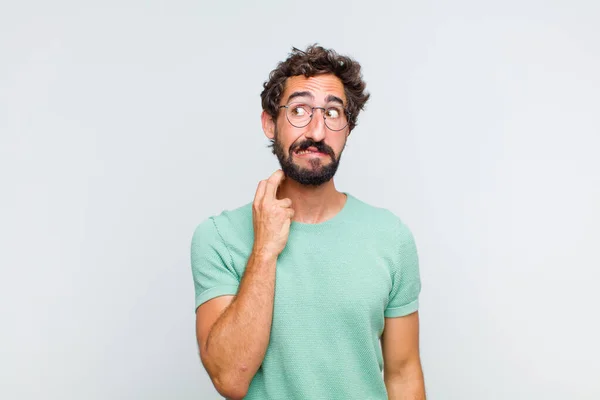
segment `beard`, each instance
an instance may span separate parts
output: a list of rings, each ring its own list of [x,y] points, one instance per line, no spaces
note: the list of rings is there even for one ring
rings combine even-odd
[[[297,143],[291,145],[287,157],[281,143],[278,139],[277,129],[275,131],[275,136],[272,144],[273,152],[277,157],[285,176],[303,185],[312,186],[319,186],[331,180],[334,176],[338,168],[343,149],[336,158],[335,153],[332,148],[327,145],[323,142],[316,142],[310,139]],[[321,158],[315,158],[310,160],[311,168],[307,168],[297,165],[294,161],[295,152],[305,150],[311,146],[316,148],[320,152],[328,155],[331,159],[330,163],[323,165]]]

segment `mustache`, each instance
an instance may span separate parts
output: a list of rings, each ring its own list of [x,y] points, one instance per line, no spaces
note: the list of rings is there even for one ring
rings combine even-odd
[[[309,139],[297,144],[290,149],[290,153],[306,150],[310,147],[314,147],[320,152],[328,155],[334,158],[335,154],[332,148],[327,145],[323,142],[316,142]]]

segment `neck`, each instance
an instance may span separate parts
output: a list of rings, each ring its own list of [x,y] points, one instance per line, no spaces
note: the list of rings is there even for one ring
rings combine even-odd
[[[344,206],[346,199],[346,195],[336,190],[333,179],[326,183],[317,187],[302,185],[292,179],[287,178],[281,184],[276,195],[278,199],[289,198],[292,200],[292,207],[294,210],[294,216],[293,220],[297,222],[314,224],[323,222],[335,216]]]

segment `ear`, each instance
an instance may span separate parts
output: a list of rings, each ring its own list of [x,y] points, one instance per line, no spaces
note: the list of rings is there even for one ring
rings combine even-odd
[[[275,136],[275,121],[274,121],[272,116],[268,114],[265,110],[263,110],[261,116],[262,127],[265,134],[267,138],[273,140]]]

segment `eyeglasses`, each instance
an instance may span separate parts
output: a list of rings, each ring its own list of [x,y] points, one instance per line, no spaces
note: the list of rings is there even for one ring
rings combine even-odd
[[[289,123],[295,127],[302,128],[308,125],[311,121],[314,114],[314,110],[319,109],[323,111],[323,116],[325,124],[331,131],[339,131],[344,129],[348,124],[350,114],[341,106],[315,107],[302,103],[290,103],[292,104],[279,106],[280,109],[285,107],[286,111],[286,117]]]

